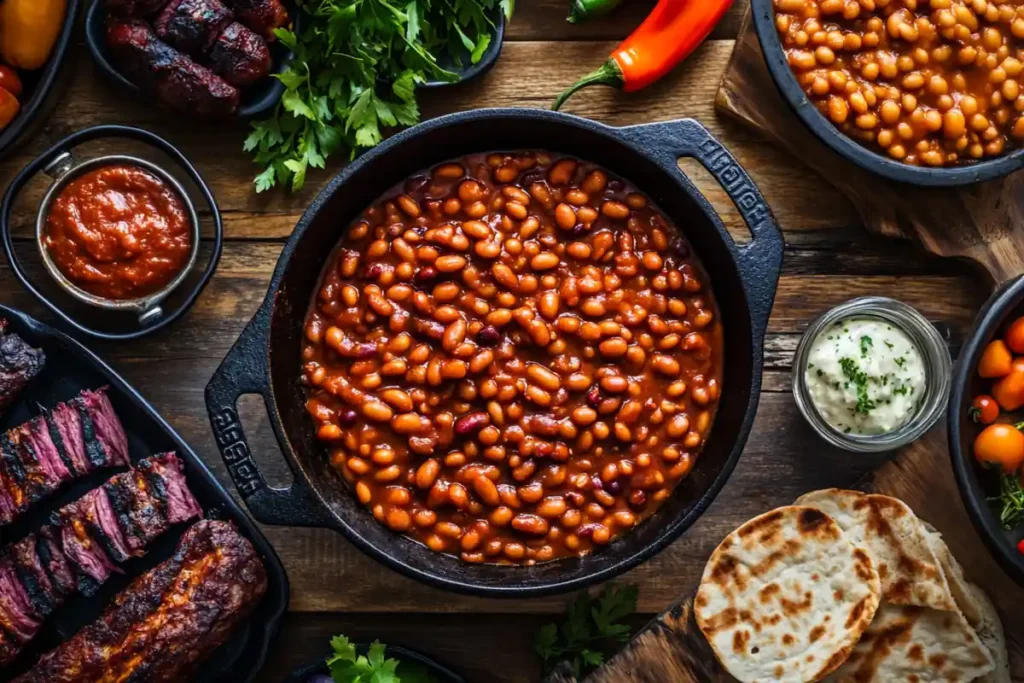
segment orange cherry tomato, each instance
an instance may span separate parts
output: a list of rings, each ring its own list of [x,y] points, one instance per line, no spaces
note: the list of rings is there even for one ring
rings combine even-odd
[[[1012,356],[1005,343],[998,339],[991,342],[985,349],[979,361],[978,370],[979,375],[984,378],[993,378],[1004,377],[1010,374],[1012,366]]]
[[[1024,353],[1024,315],[1013,321],[1008,328],[1004,338],[1007,345],[1014,353],[1020,354]]]
[[[974,454],[977,460],[986,466],[999,465],[1004,473],[1009,474],[1016,472],[1024,461],[1024,434],[1013,426],[1006,424],[994,424],[987,427],[979,434],[974,443]]]
[[[988,395],[979,395],[973,400],[970,412],[973,419],[977,422],[987,425],[992,424],[998,418],[1000,411],[999,407],[995,399]]]
[[[1003,411],[1012,412],[1024,406],[1024,371],[1014,370],[1009,374],[993,384],[991,393]]]
[[[1017,370],[1024,371],[1024,356],[1016,356],[1013,360],[1011,366],[1011,370]]]
[[[20,104],[15,96],[9,91],[0,86],[0,130],[4,129],[13,120],[20,110]]]
[[[0,87],[2,87],[17,97],[21,95],[23,91],[22,83],[16,71],[11,66],[0,64]]]

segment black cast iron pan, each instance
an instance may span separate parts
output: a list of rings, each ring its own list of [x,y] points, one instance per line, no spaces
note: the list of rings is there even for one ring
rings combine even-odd
[[[707,508],[736,465],[752,423],[760,391],[763,338],[778,279],[783,247],[780,232],[764,199],[733,157],[699,124],[691,119],[617,129],[561,113],[522,109],[487,109],[444,116],[407,130],[359,158],[329,183],[304,214],[280,258],[266,299],[206,388],[206,402],[219,446],[238,488],[256,519],[269,524],[325,526],[339,530],[358,547],[390,567],[434,586],[478,595],[520,597],[567,591],[608,579],[652,557],[683,533]],[[305,314],[325,260],[349,224],[377,196],[417,171],[474,151],[544,149],[592,161],[627,179],[649,195],[684,232],[709,273],[726,330],[724,390],[719,412],[704,452],[694,470],[653,518],[600,552],[587,557],[542,564],[530,568],[469,565],[430,550],[381,526],[353,497],[341,477],[330,466],[326,450],[316,441],[299,383],[301,338]],[[290,489],[269,489],[251,454],[235,408],[239,395],[262,394],[283,452],[295,475]],[[742,248],[732,241],[714,210],[677,166],[679,157],[694,157],[712,172],[736,203],[752,232],[753,240]]]
[[[985,348],[993,339],[1002,334],[1009,323],[1024,314],[1024,275],[1006,282],[996,290],[976,318],[972,335],[963,348],[954,369],[952,389],[947,414],[948,443],[954,471],[964,504],[976,530],[992,554],[1007,573],[1024,586],[1024,554],[1018,551],[1017,546],[1024,538],[1024,524],[1013,530],[1005,530],[988,499],[999,495],[998,474],[984,471],[973,456],[973,442],[983,427],[969,418],[968,409],[974,397],[981,392],[982,379],[977,376],[978,363]]]
[[[231,520],[261,555],[268,577],[268,591],[252,616],[203,666],[193,683],[246,683],[253,680],[265,661],[270,645],[276,637],[289,599],[289,583],[279,559],[265,536],[213,476],[196,453],[138,393],[98,357],[76,341],[18,311],[0,305],[0,317],[9,320],[9,329],[46,354],[46,367],[0,421],[2,429],[12,428],[39,414],[38,405],[49,407],[78,394],[80,390],[110,386],[109,397],[127,433],[132,461],[157,453],[175,451],[184,463],[187,482],[207,517]],[[0,681],[8,681],[33,663],[38,655],[57,646],[100,615],[105,607],[135,577],[170,557],[188,524],[175,526],[151,545],[146,556],[121,565],[126,574],[112,576],[95,597],[78,596],[58,610],[17,661],[0,672]],[[75,500],[105,481],[116,471],[103,469],[66,486],[15,523],[0,530],[0,545],[15,542],[47,521],[49,512]]]
[[[951,167],[935,168],[905,164],[875,152],[839,131],[817,108],[807,97],[790,68],[776,28],[773,0],[751,0],[751,9],[755,28],[767,66],[780,92],[808,128],[827,145],[848,160],[867,170],[895,181],[922,186],[955,186],[975,183],[1004,176],[1024,166],[1024,148],[1015,149],[1002,156],[984,161]]]
[[[436,683],[466,683],[465,679],[443,665],[421,653],[398,646],[386,645],[385,657],[395,659],[404,664],[411,664],[432,676]],[[282,683],[314,683],[313,677],[317,675],[325,676],[330,673],[324,658],[314,661],[294,670]],[[357,649],[358,653],[365,656],[369,648],[368,644],[358,644]],[[397,673],[401,674],[401,664]]]
[[[59,79],[66,54],[71,44],[81,5],[86,0],[68,0],[63,26],[47,62],[40,69],[33,71],[18,71],[23,83],[24,92],[20,98],[21,106],[19,113],[11,123],[0,132],[0,159],[5,158],[18,147],[32,137],[40,128],[66,89]]]

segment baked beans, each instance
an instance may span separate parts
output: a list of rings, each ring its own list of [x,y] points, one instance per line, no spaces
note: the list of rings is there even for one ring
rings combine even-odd
[[[844,133],[903,162],[915,165],[943,167],[1000,155],[1024,141],[1024,90],[1020,84],[1024,67],[1024,2],[1020,0],[774,0],[777,27],[790,65],[811,101]]]
[[[711,428],[721,390],[722,328],[706,275],[683,236],[641,192],[591,163],[541,152],[472,155],[415,176],[390,191],[356,220],[329,259],[306,319],[302,378],[318,438],[329,446],[331,462],[378,521],[436,551],[455,554],[467,562],[527,564],[583,554],[604,545],[652,514],[691,470]]]

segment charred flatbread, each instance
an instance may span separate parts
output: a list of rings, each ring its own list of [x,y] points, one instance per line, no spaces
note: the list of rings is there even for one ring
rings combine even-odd
[[[832,518],[813,507],[790,506],[777,509],[751,520],[726,537],[709,559],[695,601],[695,619],[727,672],[744,683],[768,682],[799,683],[818,680],[842,665],[868,626],[878,607],[881,590],[879,578],[867,553],[846,539],[841,528]]]

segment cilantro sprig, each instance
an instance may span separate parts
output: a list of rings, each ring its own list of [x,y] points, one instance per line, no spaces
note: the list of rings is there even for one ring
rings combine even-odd
[[[1004,474],[1001,479],[1000,490],[1000,495],[989,500],[994,503],[999,512],[1001,524],[1008,530],[1013,530],[1024,522],[1024,487],[1021,480],[1020,472],[1012,474]],[[1024,425],[1017,425],[1018,430]]]
[[[610,584],[597,599],[592,599],[586,592],[582,593],[568,606],[564,621],[559,625],[554,623],[545,625],[535,634],[534,650],[542,658],[545,674],[561,662],[567,661],[578,679],[600,666],[610,652],[628,641],[631,636],[631,626],[618,622],[636,611],[638,591],[637,587],[632,585],[617,587]]]
[[[470,63],[477,63],[489,47],[494,29],[492,10],[498,5],[510,19],[515,0],[297,0],[306,27],[298,33],[283,29],[274,31],[279,40],[296,54],[293,63],[276,77],[285,85],[285,92],[270,118],[255,123],[243,146],[263,168],[254,181],[258,193],[280,184],[301,190],[309,168],[323,169],[329,156],[343,152],[351,158],[362,149],[371,148],[381,141],[384,129],[414,125],[421,119],[414,88],[427,80],[455,81],[458,75],[442,66],[444,58],[459,66],[468,51]]]
[[[385,657],[386,647],[378,641],[374,641],[369,648],[367,655],[359,655],[354,644],[345,636],[336,636],[330,641],[334,653],[326,660],[334,683],[437,683],[436,678],[416,663],[408,662]]]

